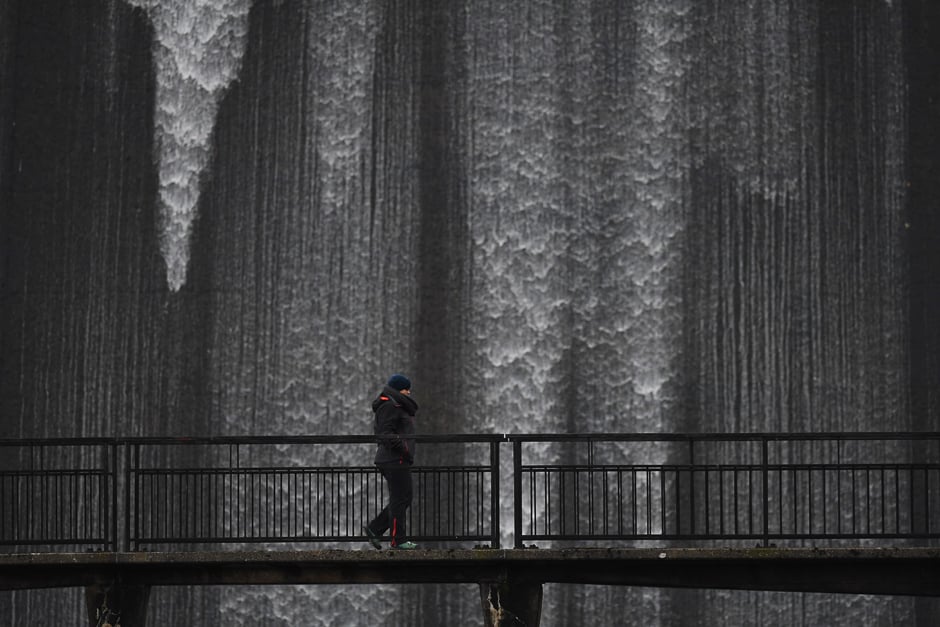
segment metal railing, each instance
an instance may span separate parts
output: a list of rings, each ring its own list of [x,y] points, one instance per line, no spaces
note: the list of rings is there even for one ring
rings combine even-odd
[[[518,548],[528,542],[757,541],[765,545],[790,541],[923,540],[940,538],[940,433],[821,433],[815,434],[646,434],[418,436],[420,465],[413,467],[415,498],[409,514],[410,535],[423,542],[482,542],[500,546],[500,445],[511,443],[513,543]],[[0,547],[71,547],[140,550],[156,547],[362,541],[362,527],[385,505],[386,487],[372,461],[374,436],[322,436],[316,437],[151,438],[0,441]]]
[[[863,540],[927,539],[940,537],[940,439],[937,434],[885,433],[823,433],[815,434],[694,434],[512,435],[514,470],[514,535],[517,548],[528,541],[759,540],[763,545],[792,540]]]
[[[0,546],[48,546],[71,545],[113,546],[117,531],[117,444],[114,440],[86,439],[0,440]]]
[[[376,439],[370,436],[320,437],[168,439],[127,441],[126,449],[126,536],[130,550],[160,544],[296,542],[336,542],[362,540],[362,528],[385,506],[386,486],[372,460]],[[495,497],[499,480],[498,444],[502,436],[418,436],[423,464],[413,468],[414,502],[408,514],[409,536],[420,541],[473,541],[499,544],[499,509]]]

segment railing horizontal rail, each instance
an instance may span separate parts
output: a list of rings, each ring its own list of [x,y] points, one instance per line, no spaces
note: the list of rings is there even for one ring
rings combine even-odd
[[[617,442],[677,442],[700,441],[728,442],[743,441],[790,441],[831,440],[835,441],[904,440],[919,441],[940,439],[940,432],[784,432],[772,433],[764,432],[742,433],[674,432],[676,433],[591,433],[569,434],[505,434],[505,440],[511,442],[575,442],[594,441]]]
[[[713,441],[791,441],[818,440],[849,441],[882,440],[908,440],[913,441],[940,440],[940,431],[880,432],[828,432],[758,432],[736,433],[688,432],[659,433],[645,432],[638,433],[514,434],[419,434],[415,436],[419,441],[452,442],[560,442],[600,441],[617,442],[643,442],[658,441],[662,442]],[[115,437],[37,438],[0,438],[0,446],[66,445],[155,444],[184,444],[273,443],[369,443],[375,441],[375,435],[308,435],[286,436],[149,436]]]

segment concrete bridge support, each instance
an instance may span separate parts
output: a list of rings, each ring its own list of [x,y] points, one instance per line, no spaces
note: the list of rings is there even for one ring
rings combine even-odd
[[[145,627],[146,621],[146,611],[150,593],[150,586],[144,585],[126,585],[115,582],[107,585],[102,584],[85,587],[85,593],[88,621],[89,627],[95,627],[100,624],[115,627]],[[100,614],[105,614],[105,620],[99,623]]]
[[[479,584],[485,627],[539,627],[542,601],[542,584],[538,582],[509,581],[497,583],[483,583]]]

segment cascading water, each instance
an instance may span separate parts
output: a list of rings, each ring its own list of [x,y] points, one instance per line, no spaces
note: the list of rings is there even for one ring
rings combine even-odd
[[[58,19],[73,35],[50,52],[23,43],[14,106],[0,94],[0,120],[15,120],[14,147],[0,146],[0,184],[45,194],[19,194],[2,217],[12,261],[4,263],[3,364],[4,435],[368,433],[370,397],[390,371],[412,372],[422,427],[434,432],[732,431],[902,429],[910,427],[903,177],[907,166],[902,7],[882,0],[834,5],[817,0],[592,0],[468,3],[130,0],[103,0],[59,15],[48,6],[19,3],[15,29],[0,8],[0,59],[11,58],[9,41],[43,41],[43,20]],[[321,587],[154,590],[151,623],[456,625],[480,623],[476,586]],[[542,624],[816,624],[913,623],[919,606],[905,599],[768,593],[633,590],[547,586]],[[69,624],[81,605],[73,593],[30,592],[0,596],[0,616]],[[77,68],[93,68],[90,81],[53,97],[27,80],[32,74],[65,87]],[[328,461],[363,463],[335,450]],[[47,154],[63,154],[50,174]]]
[[[155,35],[154,56],[156,83],[156,111],[154,123],[158,149],[161,249],[166,265],[167,282],[171,290],[179,290],[186,278],[192,227],[198,205],[201,177],[210,158],[210,140],[219,102],[229,84],[236,78],[244,51],[248,14],[252,0],[125,0],[131,4],[145,9],[153,25]]]

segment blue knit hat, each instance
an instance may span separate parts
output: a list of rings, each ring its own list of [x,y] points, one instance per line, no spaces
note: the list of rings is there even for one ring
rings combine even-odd
[[[411,381],[405,376],[401,374],[394,374],[388,379],[387,385],[393,389],[400,391],[402,390],[411,388]]]

